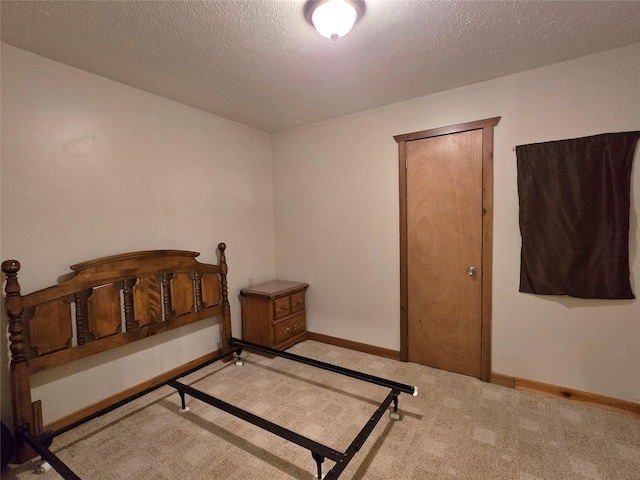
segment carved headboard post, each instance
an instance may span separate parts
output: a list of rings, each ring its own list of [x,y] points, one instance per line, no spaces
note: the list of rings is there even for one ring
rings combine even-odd
[[[221,280],[222,302],[224,304],[228,304],[228,297],[227,274],[228,270],[225,253],[226,248],[226,244],[220,243],[218,247],[220,253],[219,258],[219,262],[221,266]]]
[[[26,361],[24,337],[24,326],[22,320],[23,306],[17,274],[21,267],[20,263],[16,260],[7,260],[1,264],[2,271],[6,274],[7,279],[5,287],[5,296],[6,294],[5,307],[9,322],[8,328],[11,354],[11,365]]]
[[[1,263],[1,268],[7,278],[5,289],[5,307],[9,323],[8,328],[11,356],[11,372],[10,379],[12,386],[13,424],[14,430],[27,426],[32,433],[38,433],[40,426],[34,424],[33,409],[25,406],[32,406],[28,364],[25,351],[24,326],[22,318],[23,310],[23,304],[20,286],[18,280],[18,272],[21,266],[17,260],[8,260]],[[23,448],[19,444],[19,461],[25,461],[34,457],[35,453],[29,448]]]
[[[219,243],[218,248],[220,253],[219,258],[219,262],[221,267],[221,271],[220,275],[221,279],[221,287],[222,303],[224,311],[223,314],[223,321],[221,331],[221,347],[223,350],[229,348],[229,340],[231,337],[231,323],[230,306],[228,298],[228,291],[227,274],[228,270],[225,253],[226,247],[226,243]],[[225,358],[226,361],[231,360],[231,356]]]

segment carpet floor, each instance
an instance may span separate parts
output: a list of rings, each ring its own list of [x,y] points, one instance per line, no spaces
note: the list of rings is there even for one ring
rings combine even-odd
[[[502,479],[507,480],[640,480],[640,416],[484,383],[476,379],[409,363],[400,362],[307,340],[293,347],[290,352],[419,387],[418,397],[400,394],[399,403],[402,419],[395,422],[385,415],[340,478],[376,480],[420,480],[437,479],[464,480]],[[52,450],[84,480],[313,479],[317,466],[309,451],[195,399],[188,398],[189,413],[178,413],[180,397],[172,388],[165,386],[146,396],[56,438]],[[388,389],[279,358],[271,359],[245,352],[245,366],[218,362],[184,378],[184,382],[241,408],[342,452],[346,449],[388,393]],[[37,476],[34,462],[10,467],[1,477],[18,480],[47,480],[61,478],[54,470]],[[327,459],[322,470],[327,473],[335,463]]]

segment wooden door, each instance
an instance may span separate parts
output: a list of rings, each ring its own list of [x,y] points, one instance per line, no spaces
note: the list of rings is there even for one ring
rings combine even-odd
[[[407,143],[407,257],[408,287],[408,357],[410,361],[480,378],[481,368],[481,282],[477,280],[481,274],[482,244],[482,131],[475,130],[412,141]],[[467,274],[472,267],[476,273],[472,275]]]
[[[401,320],[401,355],[403,359],[483,379],[490,380],[491,231],[492,129],[499,118],[395,137],[400,144],[401,168]]]

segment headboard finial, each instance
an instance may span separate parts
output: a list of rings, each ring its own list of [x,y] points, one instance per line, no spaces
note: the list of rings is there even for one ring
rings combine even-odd
[[[11,306],[11,297],[19,297],[20,293],[20,286],[17,278],[17,274],[21,267],[20,263],[16,260],[7,260],[1,263],[1,270],[7,275],[7,281],[5,287],[5,292],[7,299],[7,303],[6,305],[7,311],[13,311],[13,313],[19,313]]]
[[[19,271],[21,267],[20,263],[16,260],[7,260],[3,262],[2,261],[1,267],[2,271],[6,274],[8,275],[12,273],[14,274],[18,272]]]
[[[223,268],[223,274],[226,274],[226,254],[225,256],[226,244],[222,242],[218,244],[218,248],[220,253],[219,257],[219,261]]]

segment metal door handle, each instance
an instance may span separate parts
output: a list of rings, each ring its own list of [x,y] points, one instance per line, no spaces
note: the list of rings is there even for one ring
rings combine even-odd
[[[476,275],[476,268],[474,266],[470,266],[467,271],[467,272],[469,276],[473,276]]]

